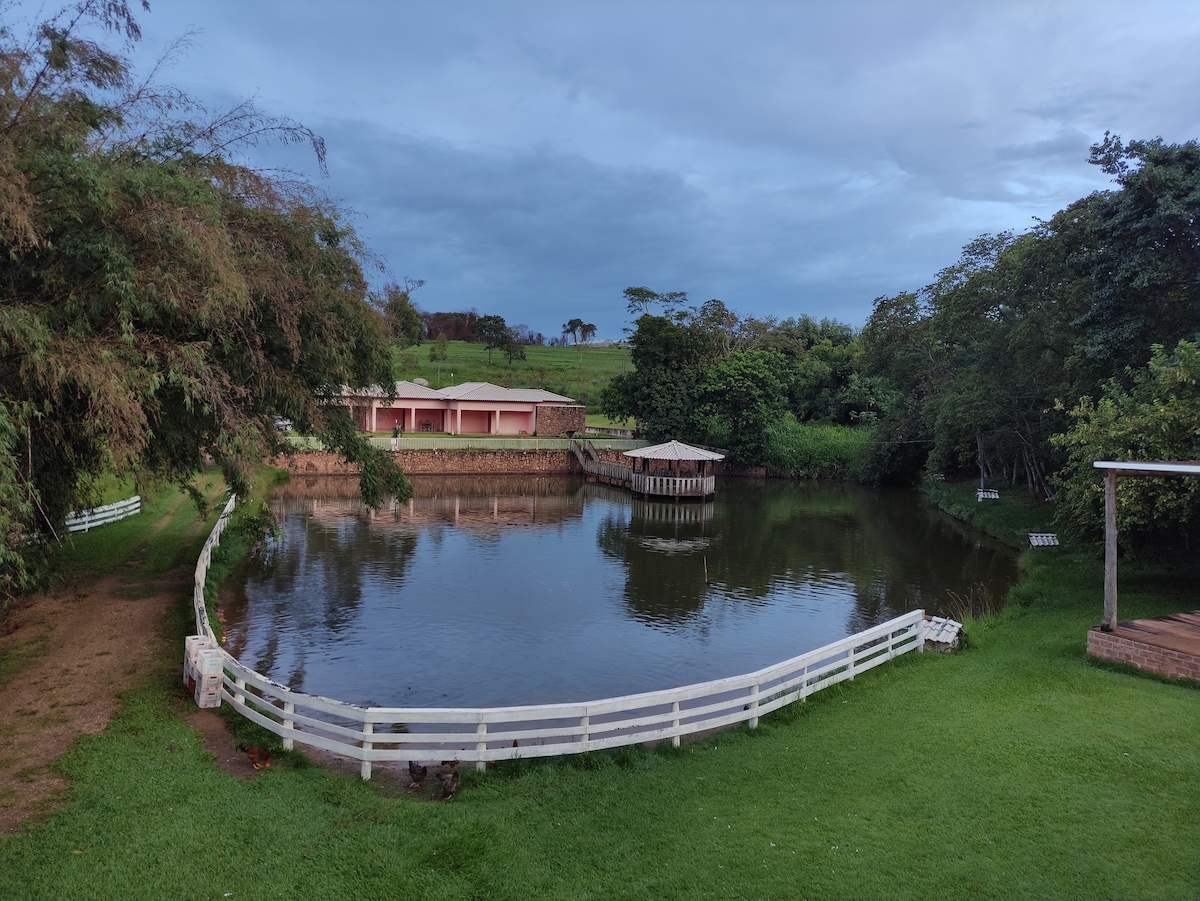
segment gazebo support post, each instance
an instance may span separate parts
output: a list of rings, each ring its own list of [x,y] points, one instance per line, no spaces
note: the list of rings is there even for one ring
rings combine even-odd
[[[1105,632],[1112,631],[1117,625],[1117,541],[1116,496],[1117,470],[1109,469],[1105,473],[1105,563],[1104,586],[1104,614],[1100,629]]]

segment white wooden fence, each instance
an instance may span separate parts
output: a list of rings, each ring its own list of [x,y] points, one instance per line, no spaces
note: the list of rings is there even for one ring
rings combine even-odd
[[[419,708],[363,707],[296,691],[262,676],[223,651],[224,668],[222,697],[242,715],[280,736],[288,750],[297,742],[360,760],[362,779],[369,779],[373,762],[459,760],[483,769],[487,761],[578,753],[668,739],[677,745],[681,737],[745,722],[754,729],[761,716],[913,650],[924,648],[923,610],[916,610],[842,640],[752,673],[675,688],[589,702],[490,708]],[[194,598],[197,634],[213,638],[202,598],[208,565],[235,504],[231,498],[203,549],[196,569]]]
[[[117,521],[134,515],[141,511],[141,499],[138,494],[133,497],[88,510],[73,512],[66,517],[66,526],[70,532],[88,531],[97,526]]]

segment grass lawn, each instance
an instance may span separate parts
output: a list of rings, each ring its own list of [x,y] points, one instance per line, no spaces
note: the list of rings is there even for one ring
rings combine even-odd
[[[143,496],[142,510],[134,516],[85,532],[78,532],[68,536],[56,553],[60,557],[63,568],[102,573],[124,563],[135,547],[145,540],[148,533],[161,521],[164,527],[149,545],[142,566],[149,573],[162,573],[187,555],[193,558],[207,536],[206,530],[199,540],[199,547],[182,543],[183,536],[193,529],[199,513],[192,500],[172,485]],[[223,503],[225,489],[220,473],[214,470],[212,474],[200,476],[196,483],[210,505]],[[123,495],[128,498],[132,493],[131,488]]]
[[[1096,556],[1067,546],[1026,552],[1027,577],[1001,616],[970,625],[970,649],[950,656],[910,655],[767,718],[757,731],[735,730],[676,748],[637,749],[510,766],[466,776],[460,794],[448,804],[413,800],[406,792],[309,767],[295,754],[246,783],[220,772],[184,719],[192,708],[177,679],[159,676],[131,695],[106,733],[81,738],[59,766],[74,782],[67,805],[43,825],[0,840],[0,894],[5,898],[406,898],[419,899],[970,898],[1195,899],[1200,876],[1200,691],[1095,665],[1084,657],[1085,630],[1100,618],[1102,573]],[[1125,567],[1122,571],[1122,616],[1152,615],[1196,607],[1195,578]],[[1017,529],[1014,511],[987,507],[976,515],[1010,517],[998,531]],[[940,491],[964,499],[973,486],[945,486]],[[187,600],[181,599],[178,630],[187,626]]]
[[[470,381],[484,381],[510,388],[539,388],[573,398],[577,402],[593,408],[598,404],[600,391],[613,377],[631,369],[630,349],[619,347],[549,347],[525,346],[527,359],[509,364],[501,351],[493,351],[491,364],[484,344],[459,341],[447,342],[448,359],[442,363],[429,361],[429,350],[434,342],[426,341],[420,345],[395,352],[396,378],[409,380],[422,376],[434,389]]]

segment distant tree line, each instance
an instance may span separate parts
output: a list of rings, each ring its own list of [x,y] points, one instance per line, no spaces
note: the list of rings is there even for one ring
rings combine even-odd
[[[1090,161],[1115,178],[1115,189],[1092,193],[1024,234],[983,235],[965,246],[960,259],[920,290],[877,299],[864,329],[802,317],[781,321],[738,317],[716,300],[694,307],[680,291],[663,295],[642,286],[625,290],[627,310],[637,317],[632,342],[635,371],[615,379],[603,396],[609,415],[635,417],[648,438],[696,440],[727,447],[734,462],[770,464],[791,423],[832,422],[870,428],[872,452],[861,468],[860,477],[874,482],[910,482],[925,472],[972,472],[990,485],[1018,486],[1057,505],[1064,527],[1094,535],[1100,527],[1100,480],[1090,463],[1096,459],[1200,459],[1200,144],[1129,141],[1109,134],[1091,149]],[[1145,551],[1189,548],[1200,536],[1200,479],[1131,479],[1121,487],[1122,540]]]
[[[503,317],[493,316],[484,316],[474,309],[458,312],[425,312],[418,309],[416,313],[420,320],[422,327],[418,339],[409,343],[414,345],[423,339],[434,340],[440,335],[445,335],[447,340],[487,343],[489,333],[494,335],[494,331],[489,332],[488,327],[481,331],[478,324],[481,319],[499,319],[503,322]],[[511,327],[503,325],[510,330],[513,343],[524,346],[545,346],[548,340],[543,333],[533,331],[527,324],[521,323]]]

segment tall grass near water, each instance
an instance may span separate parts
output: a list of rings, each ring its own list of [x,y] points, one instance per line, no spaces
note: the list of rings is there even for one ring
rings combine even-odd
[[[869,427],[808,423],[799,423],[790,413],[769,429],[764,463],[769,474],[789,478],[807,479],[818,478],[846,479],[861,477],[874,434]]]

